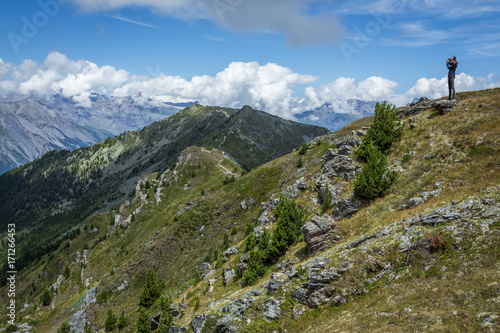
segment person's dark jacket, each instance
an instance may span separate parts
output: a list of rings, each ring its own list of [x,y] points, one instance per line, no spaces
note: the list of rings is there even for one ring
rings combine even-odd
[[[449,70],[448,77],[451,78],[455,78],[455,73],[458,63],[452,62],[447,62],[447,67]]]

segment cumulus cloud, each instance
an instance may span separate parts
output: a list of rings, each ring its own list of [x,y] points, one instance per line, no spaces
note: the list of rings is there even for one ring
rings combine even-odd
[[[344,34],[344,29],[336,15],[322,11],[316,14],[311,14],[311,7],[327,2],[334,2],[330,0],[325,1],[311,0],[251,0],[177,0],[173,1],[157,0],[71,0],[84,11],[101,12],[117,10],[126,7],[144,7],[168,16],[184,19],[207,19],[232,31],[247,33],[273,32],[283,34],[290,46],[299,47],[312,44],[320,44],[336,42]]]
[[[357,82],[354,78],[341,77],[325,85],[313,86],[320,77],[296,73],[292,70],[274,63],[262,65],[256,62],[233,62],[214,76],[203,75],[195,76],[188,80],[179,76],[168,76],[161,74],[152,78],[131,75],[126,71],[108,65],[100,67],[94,63],[84,60],[73,61],[57,51],[49,54],[42,65],[27,59],[17,66],[0,60],[0,93],[9,93],[34,94],[45,96],[59,94],[72,99],[81,106],[87,107],[91,105],[90,96],[92,92],[116,96],[135,96],[138,102],[151,98],[166,102],[187,102],[198,101],[203,104],[238,108],[247,105],[290,119],[297,113],[321,107],[326,104],[331,104],[337,112],[353,112],[353,105],[350,100],[375,101],[386,100],[399,106],[404,105],[419,97],[439,98],[447,95],[447,78],[421,78],[416,81],[415,85],[404,93],[398,93],[398,83],[382,77],[373,76]],[[491,88],[500,86],[500,81],[495,81],[495,76],[491,74],[485,77],[475,77],[461,72],[455,79],[457,91],[466,91]],[[302,92],[298,91],[298,85],[307,85]]]

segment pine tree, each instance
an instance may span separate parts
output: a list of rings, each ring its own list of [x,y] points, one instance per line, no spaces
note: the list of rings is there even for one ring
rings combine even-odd
[[[71,328],[70,324],[66,321],[64,321],[59,328],[58,327],[57,333],[69,333],[71,332]]]
[[[43,306],[47,306],[50,305],[51,301],[52,301],[52,297],[50,293],[46,288],[41,295],[41,297],[40,298]]]
[[[373,123],[363,138],[362,143],[358,151],[358,155],[363,158],[367,158],[367,149],[370,142],[377,147],[385,155],[391,147],[393,143],[400,140],[403,132],[404,124],[400,122],[399,118],[397,114],[396,106],[388,105],[386,101],[381,104],[377,102],[374,110],[375,114]]]
[[[111,309],[108,309],[107,317],[105,321],[104,327],[106,332],[111,332],[115,330],[117,321],[116,322],[116,317]]]
[[[66,266],[66,267],[63,273],[64,278],[67,279],[69,278],[71,273],[70,270],[69,266]]]
[[[252,232],[246,237],[245,242],[245,251],[247,252],[251,251],[255,248],[256,244],[256,238],[254,233]]]
[[[243,284],[247,286],[252,284],[256,282],[260,277],[264,275],[266,271],[266,267],[264,265],[262,260],[262,256],[259,250],[253,250],[249,252],[249,260],[247,269],[242,276],[242,280]]]
[[[370,143],[366,148],[367,163],[363,166],[361,174],[357,175],[354,185],[354,189],[355,193],[368,199],[372,199],[378,196],[385,195],[391,184],[397,179],[397,173],[394,171],[389,171],[387,168],[387,161],[385,157],[379,149],[374,144]]]
[[[128,317],[127,316],[124,311],[125,310],[122,310],[120,315],[117,320],[117,326],[118,330],[121,330],[126,327],[129,323]]]
[[[146,275],[146,282],[143,290],[140,296],[139,306],[149,308],[160,295],[163,288],[163,284],[160,280],[156,278],[156,273],[152,269],[148,269]]]
[[[150,315],[144,307],[140,307],[138,318],[136,324],[137,328],[137,332],[142,333],[150,333],[151,331],[149,323],[149,319]]]

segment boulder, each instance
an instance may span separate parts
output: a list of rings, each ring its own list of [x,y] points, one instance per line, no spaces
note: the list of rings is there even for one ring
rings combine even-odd
[[[315,216],[301,228],[304,235],[304,238],[307,244],[307,249],[308,253],[313,254],[325,250],[331,246],[334,233],[336,225],[332,218],[325,214],[326,215],[320,216]]]
[[[225,252],[224,250],[223,255],[225,257],[230,257],[228,256],[234,255],[238,253],[238,248],[236,247],[230,247],[232,248],[228,248]]]
[[[350,199],[343,198],[338,201],[334,203],[333,218],[336,220],[338,220],[345,217],[349,217],[356,213],[361,207],[361,203],[354,197],[348,198]]]
[[[203,314],[199,315],[195,315],[190,324],[192,329],[194,333],[201,333],[207,319],[207,315]]]
[[[178,303],[172,303],[169,309],[170,314],[174,317],[175,317],[179,316],[180,312],[180,308]]]
[[[263,232],[263,227],[259,226],[258,226],[253,229],[256,239],[260,239],[261,236]]]
[[[322,166],[322,170],[331,180],[335,177],[339,177],[343,176],[344,172],[349,172],[355,170],[352,159],[347,156],[341,155],[337,155]]]
[[[435,101],[432,103],[432,107],[433,107],[438,111],[440,115],[443,115],[451,112],[454,108],[458,106],[459,102],[452,100],[441,100],[439,101]]]
[[[267,284],[266,287],[268,290],[268,294],[270,294],[276,291],[285,283],[287,279],[287,275],[286,275],[282,273],[273,273],[271,276],[270,280]]]
[[[200,274],[200,278],[203,278],[207,272],[208,271],[210,270],[211,266],[211,264],[207,262],[203,262],[198,268],[199,274]]]
[[[236,328],[233,324],[233,320],[236,319],[234,315],[228,314],[230,315],[226,315],[221,318],[217,320],[216,328],[216,332],[220,333],[231,332],[236,332]]]
[[[274,299],[274,298],[270,298],[265,301],[264,307],[264,311],[263,313],[266,318],[271,319],[276,319],[280,316],[281,312],[280,302]]]
[[[332,159],[337,155],[334,151],[333,149],[329,148],[322,157],[322,159],[323,159],[328,162],[328,161]]]
[[[223,269],[223,284],[226,285],[227,285],[232,282],[231,281],[234,276],[236,276],[235,272],[233,268]]]
[[[282,194],[290,199],[298,196],[301,194],[301,190],[299,188],[297,184],[293,184],[295,185],[288,186],[283,190]]]
[[[233,314],[238,315],[243,315],[248,309],[253,301],[251,298],[244,298],[242,299],[237,299],[222,308],[222,312],[225,313]]]
[[[149,318],[149,325],[151,330],[153,331],[159,328],[161,320],[161,311],[160,313],[153,315]]]

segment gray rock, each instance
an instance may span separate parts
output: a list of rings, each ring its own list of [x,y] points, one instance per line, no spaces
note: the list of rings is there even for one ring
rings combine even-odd
[[[312,308],[314,308],[320,305],[327,303],[327,299],[330,297],[334,295],[334,288],[332,287],[326,287],[319,290],[315,291],[309,295],[306,305]]]
[[[270,280],[267,284],[266,287],[268,290],[268,294],[270,294],[278,290],[287,280],[287,275],[286,275],[282,273],[273,273],[271,276]]]
[[[258,226],[254,228],[254,233],[256,238],[259,239],[260,239],[261,236],[263,232],[263,227],[259,226]]]
[[[201,333],[207,319],[207,315],[203,314],[199,315],[195,315],[190,324],[192,329],[194,333]]]
[[[451,112],[455,108],[460,104],[456,101],[450,100],[442,100],[440,101],[435,101],[432,103],[432,107],[433,107],[438,111],[440,115],[443,115]]]
[[[233,324],[233,320],[236,319],[234,315],[229,314],[224,316],[218,320],[217,321],[216,328],[216,332],[224,333],[227,332],[236,332],[236,328]]]
[[[356,213],[361,207],[362,207],[360,202],[354,197],[348,198],[350,199],[343,198],[338,201],[334,203],[333,217],[336,221],[345,217],[349,217]]]
[[[171,333],[180,333],[182,332],[180,328],[176,326],[171,326],[168,332]]]
[[[275,298],[270,298],[265,301],[264,308],[264,313],[263,311],[264,316],[268,318],[273,320],[278,318],[280,316],[281,312],[280,302],[274,299]]]
[[[312,254],[323,251],[330,247],[332,243],[332,238],[334,234],[336,226],[335,221],[326,214],[322,216],[315,216],[301,228],[304,235],[304,238],[307,244],[307,249],[308,253]]]
[[[294,198],[300,195],[301,194],[301,190],[298,188],[297,184],[293,184],[295,185],[288,186],[283,190],[282,194],[287,197],[291,199],[292,198]]]
[[[417,206],[425,202],[424,198],[420,197],[413,197],[415,198],[410,198],[405,208],[412,208]]]
[[[318,185],[317,183],[318,193],[320,198],[322,202],[326,202],[327,201],[327,197],[328,191],[327,193],[326,183],[319,183]],[[338,200],[340,197],[341,192],[338,188],[331,184],[328,184],[328,189],[330,192],[331,199],[334,201]]]
[[[241,209],[244,210],[248,209],[248,206],[246,205],[246,201],[242,201],[240,204]]]
[[[462,216],[459,213],[455,212],[451,212],[446,210],[440,209],[439,209],[427,214],[426,214],[420,217],[420,222],[424,225],[435,225],[440,223],[444,223],[448,222],[452,220],[458,219]]]
[[[322,171],[331,179],[335,177],[340,177],[347,171],[351,171],[355,170],[355,169],[352,163],[352,159],[346,156],[341,155],[337,155],[332,159],[325,163],[322,167]]]
[[[159,326],[161,321],[161,311],[160,313],[153,315],[149,318],[149,325],[151,330],[153,331],[157,329],[158,329]]]
[[[337,154],[335,153],[333,149],[329,148],[322,157],[325,161],[329,161],[334,158]]]
[[[297,319],[298,319],[305,313],[306,309],[304,306],[299,306],[301,307],[294,307],[292,310],[292,318],[296,320]]]
[[[180,312],[180,308],[178,303],[172,303],[169,309],[170,314],[174,317],[175,317],[179,316]]]
[[[203,279],[208,271],[210,270],[211,266],[211,264],[207,262],[203,262],[198,268],[199,274],[200,274],[200,278]]]
[[[231,283],[233,277],[236,276],[234,269],[230,268],[228,269],[224,269],[223,272],[223,281],[224,285],[229,285],[227,284]]]
[[[223,255],[225,257],[230,257],[228,256],[234,255],[238,253],[238,248],[236,247],[230,247],[232,248],[228,248],[225,252],[224,250]]]
[[[302,304],[306,304],[307,298],[307,289],[301,287],[297,287],[299,288],[293,289],[291,294],[293,298],[297,300],[297,302],[301,303]]]
[[[225,313],[233,314],[238,315],[243,315],[248,309],[253,301],[251,298],[244,298],[242,299],[237,299],[222,308],[222,312]]]
[[[331,269],[327,271],[318,272],[314,270],[310,271],[308,278],[313,283],[328,283],[339,278],[339,275],[333,270]]]

